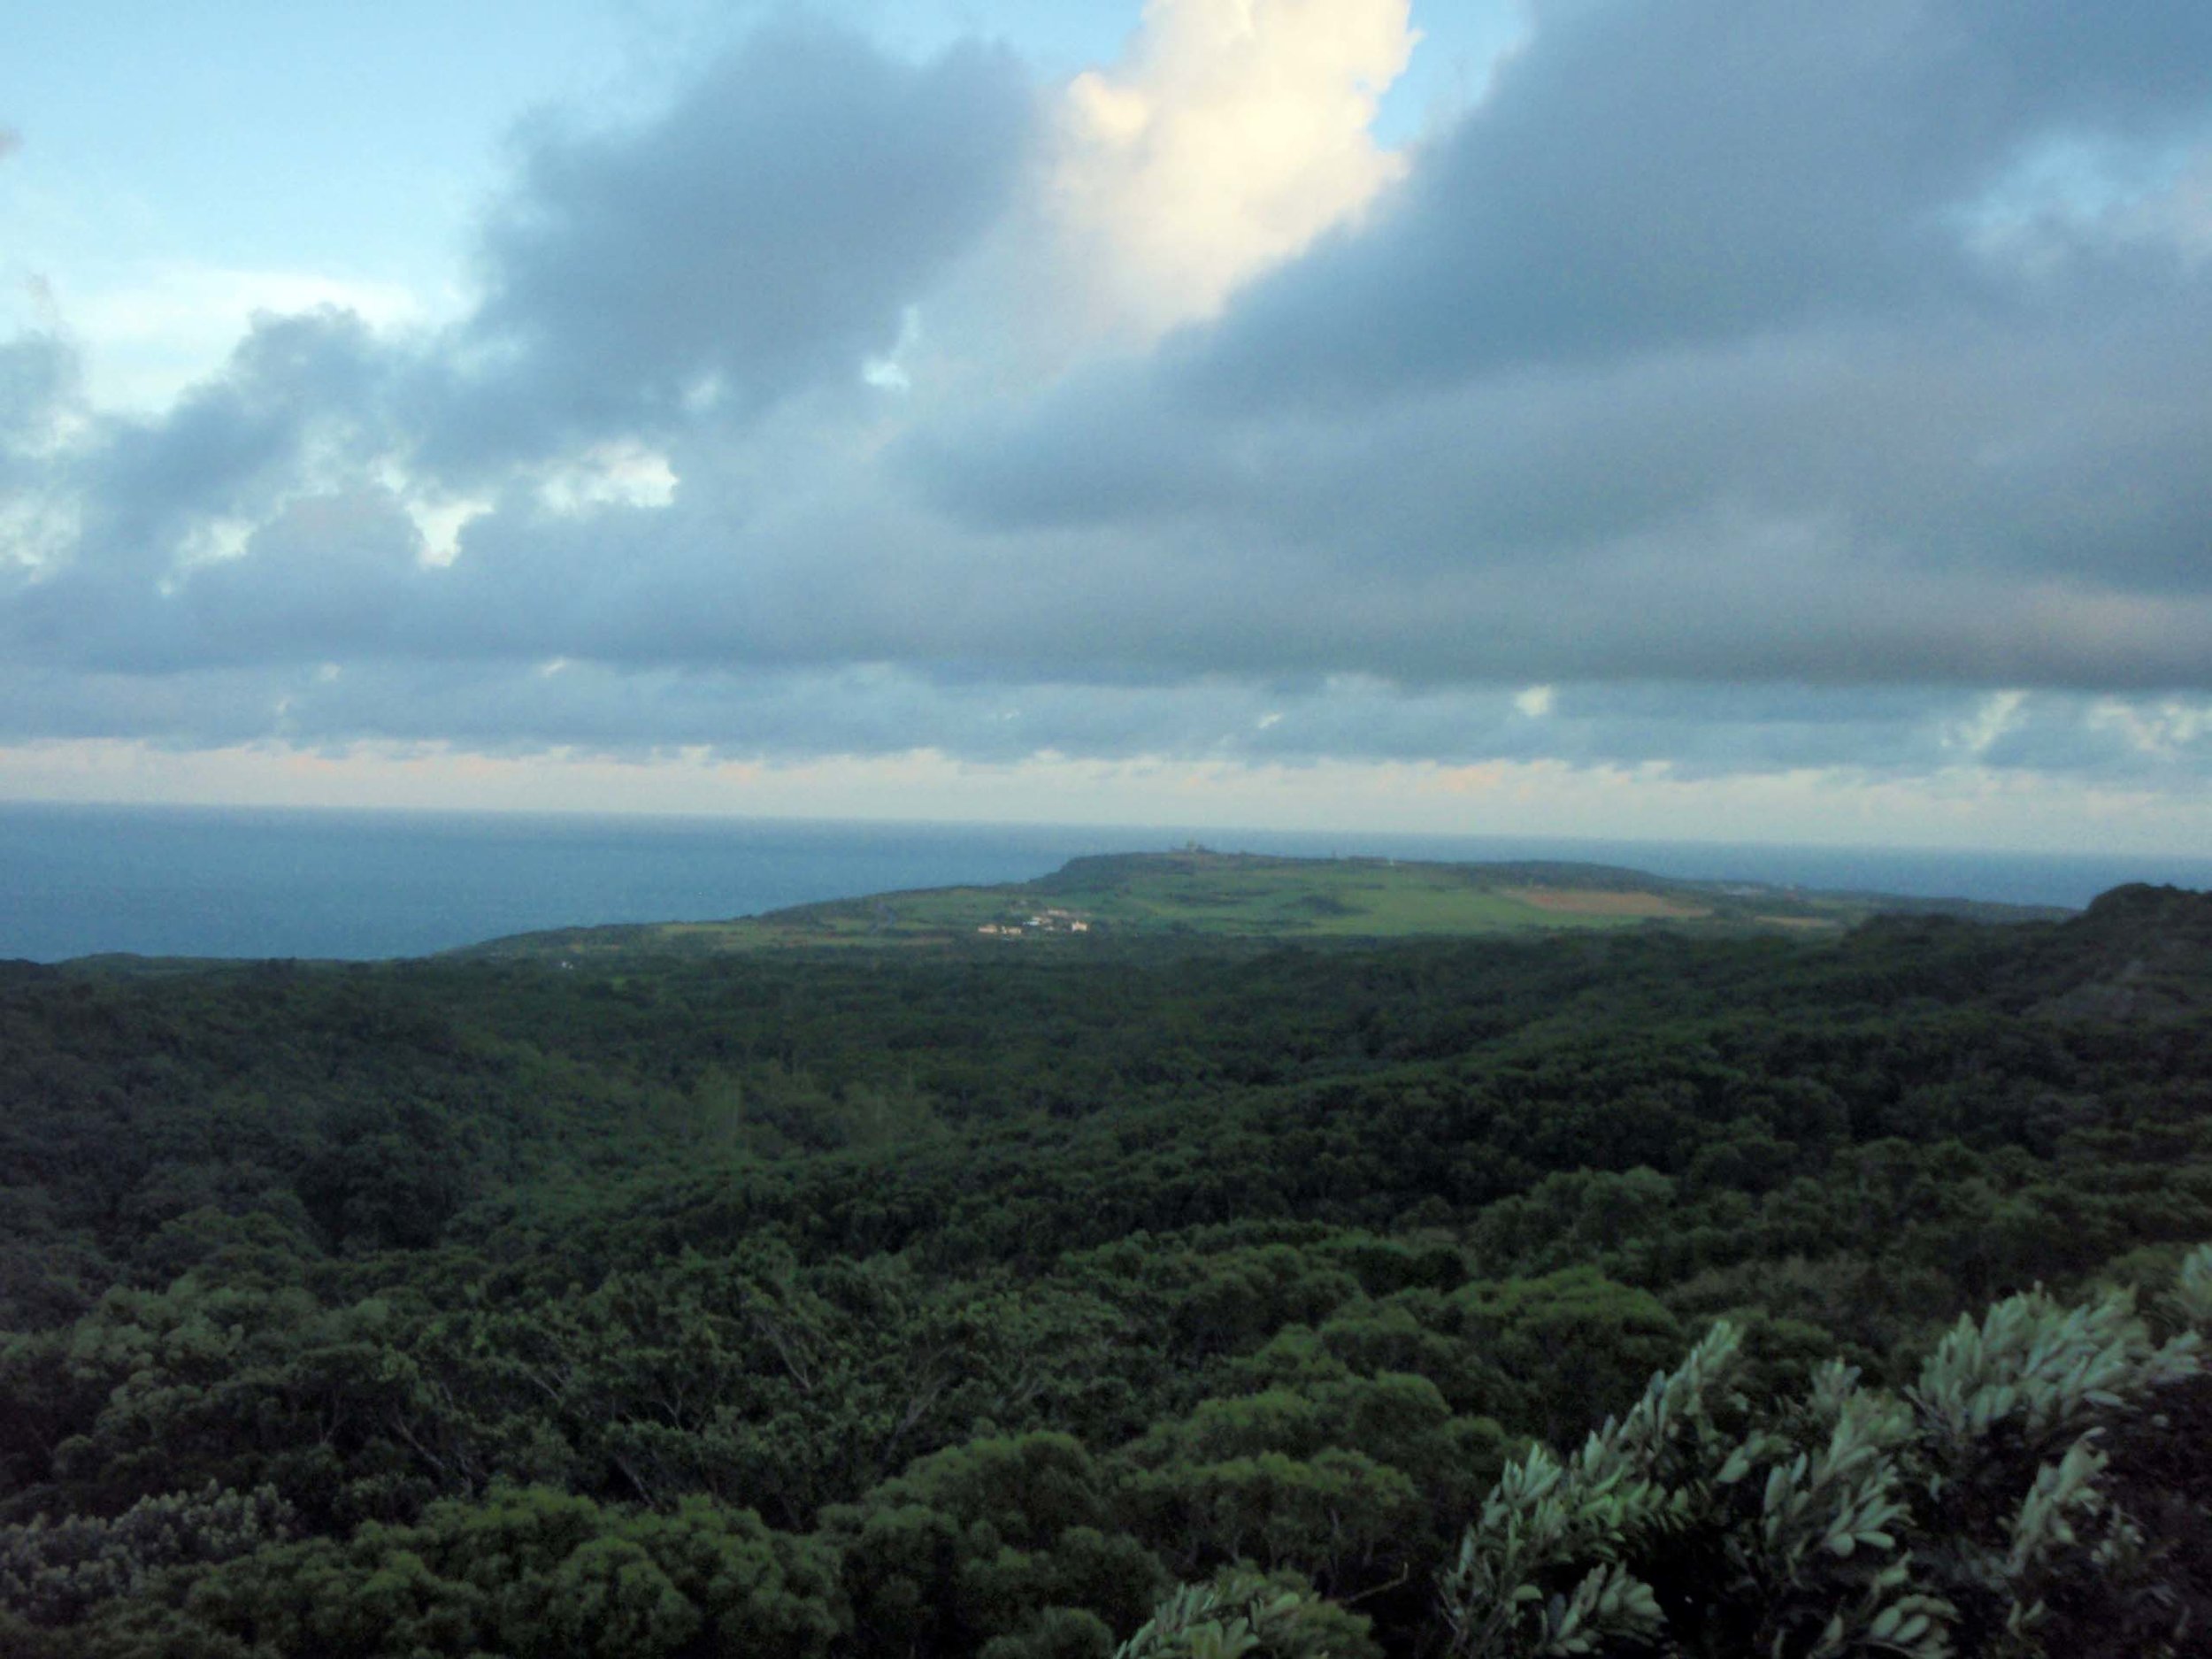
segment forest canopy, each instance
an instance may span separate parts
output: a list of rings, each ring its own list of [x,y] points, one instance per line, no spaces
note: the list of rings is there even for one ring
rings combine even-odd
[[[2184,1653],[2212,1624],[2212,1394],[2198,1356],[2211,1315],[2212,1129],[2212,898],[2138,887],[2062,924],[1879,918],[1834,939],[1686,935],[1658,928],[1457,941],[1134,943],[1079,953],[854,950],[320,964],[7,964],[0,988],[0,1650],[33,1656],[984,1655],[987,1659],[1571,1653]]]

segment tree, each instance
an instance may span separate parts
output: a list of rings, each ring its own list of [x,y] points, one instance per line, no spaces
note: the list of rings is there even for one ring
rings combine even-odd
[[[2106,1446],[2154,1402],[2203,1408],[2202,1332],[2212,1327],[2212,1246],[2190,1256],[2171,1306],[2182,1331],[2160,1341],[2124,1289],[2070,1309],[2039,1292],[2009,1298],[1946,1335],[1902,1394],[1864,1387],[1848,1366],[1826,1366],[1802,1398],[1756,1409],[1733,1390],[1740,1340],[1726,1322],[1716,1325],[1678,1370],[1655,1377],[1638,1404],[1563,1460],[1540,1446],[1509,1466],[1471,1525],[1441,1586],[1454,1659],[1594,1653],[1624,1644],[1694,1655],[2177,1655],[2193,1594],[2212,1577],[2205,1535],[2161,1557],[2130,1509],[2180,1495],[2139,1479]]]

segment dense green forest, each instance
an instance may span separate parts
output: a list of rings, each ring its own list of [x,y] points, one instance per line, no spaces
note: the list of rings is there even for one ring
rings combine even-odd
[[[29,1659],[508,1655],[1301,1659],[1541,1654],[2184,1654],[2212,1643],[2212,1391],[2197,1351],[2211,1324],[2212,1161],[2212,897],[2129,887],[2063,924],[1878,918],[1836,939],[1694,936],[1652,926],[1551,937],[1300,945],[1138,943],[1071,954],[968,949],[311,964],[0,966],[0,1652]]]

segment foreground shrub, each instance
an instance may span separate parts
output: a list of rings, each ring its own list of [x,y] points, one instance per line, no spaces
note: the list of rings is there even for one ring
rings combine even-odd
[[[2039,1291],[2005,1300],[1945,1336],[1902,1394],[1863,1387],[1852,1367],[1827,1364],[1801,1398],[1754,1411],[1739,1390],[1740,1338],[1719,1323],[1674,1372],[1655,1377],[1641,1400],[1563,1460],[1540,1446],[1508,1467],[1485,1502],[1440,1586],[1454,1659],[1639,1652],[1704,1655],[2143,1655],[2184,1652],[2208,1567],[2201,1427],[2208,1402],[2200,1347],[2212,1321],[2212,1246],[2189,1256],[2167,1308],[2177,1331],[2161,1341],[2124,1289],[2069,1309]]]

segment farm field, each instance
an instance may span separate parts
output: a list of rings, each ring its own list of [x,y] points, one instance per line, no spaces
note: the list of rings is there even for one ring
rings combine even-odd
[[[1755,884],[1679,881],[1612,866],[1571,864],[1446,864],[1376,859],[1298,858],[1187,848],[1178,852],[1081,857],[1035,882],[934,888],[818,903],[726,921],[657,923],[559,930],[488,941],[457,955],[575,958],[621,952],[684,955],[802,948],[961,947],[983,949],[1100,949],[1113,941],[1196,940],[1346,941],[1417,937],[1463,937],[1664,926],[1709,932],[1764,932],[1816,938],[1885,910],[1941,911],[1994,920],[2055,919],[2066,912],[1863,894],[1816,894]]]

